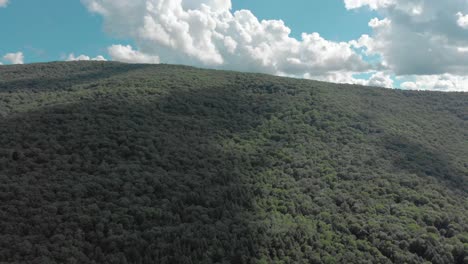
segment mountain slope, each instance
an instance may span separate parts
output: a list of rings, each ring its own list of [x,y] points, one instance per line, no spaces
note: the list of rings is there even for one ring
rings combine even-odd
[[[136,65],[106,62],[63,62],[18,66],[0,66],[0,262],[63,263],[431,263],[468,263],[468,94],[403,91],[282,78],[258,74],[203,70],[182,66],[160,65]]]

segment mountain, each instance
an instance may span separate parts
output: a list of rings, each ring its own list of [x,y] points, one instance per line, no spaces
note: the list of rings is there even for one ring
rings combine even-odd
[[[394,90],[278,77],[259,74],[206,70],[183,66],[163,65],[139,65],[110,62],[58,62],[54,63],[0,67],[0,263],[356,263],[468,263],[468,94]]]

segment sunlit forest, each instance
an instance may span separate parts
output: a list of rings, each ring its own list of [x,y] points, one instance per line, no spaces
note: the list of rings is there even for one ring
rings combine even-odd
[[[0,66],[0,263],[156,263],[161,264],[230,263],[234,264],[343,263],[468,263],[468,94],[396,90],[277,77],[260,74],[207,70],[183,66],[130,64],[111,62],[58,62],[42,64]]]

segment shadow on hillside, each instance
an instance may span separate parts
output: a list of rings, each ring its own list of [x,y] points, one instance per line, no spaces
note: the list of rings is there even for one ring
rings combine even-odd
[[[125,263],[194,263],[206,261],[234,263],[246,263],[246,258],[258,254],[255,243],[250,240],[249,223],[245,212],[253,210],[254,189],[248,184],[252,166],[258,172],[266,168],[261,158],[247,150],[240,151],[234,142],[241,140],[244,135],[261,124],[265,117],[260,114],[277,111],[257,99],[237,93],[235,89],[219,89],[178,90],[163,98],[147,96],[136,102],[111,98],[46,108],[9,119],[0,120],[1,148],[0,156],[1,194],[0,220],[3,224],[1,228],[0,261],[18,260],[18,251],[23,261],[64,262],[75,260],[79,263]]]
[[[466,176],[460,171],[456,170],[449,160],[442,151],[437,152],[429,149],[404,137],[394,136],[386,136],[382,141],[385,148],[392,158],[394,166],[399,169],[408,171],[422,177],[433,177],[446,185],[451,189],[461,191],[462,193],[468,191],[468,186],[466,180]]]
[[[24,90],[31,91],[43,91],[66,90],[75,85],[89,84],[99,80],[101,80],[125,73],[150,67],[154,65],[136,64],[113,63],[89,62],[79,61],[81,62],[66,62],[58,63],[45,67],[41,64],[21,65],[18,66],[14,65],[9,67],[11,78],[0,79],[0,92],[11,91],[20,91]],[[22,70],[10,70],[16,67]]]

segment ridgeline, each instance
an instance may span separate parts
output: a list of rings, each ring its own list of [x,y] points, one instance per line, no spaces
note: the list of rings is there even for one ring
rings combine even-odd
[[[260,74],[205,70],[185,66],[128,64],[109,62],[59,62],[14,66],[0,66],[0,263],[236,263],[468,263],[468,93],[444,93],[395,90],[276,77]]]

